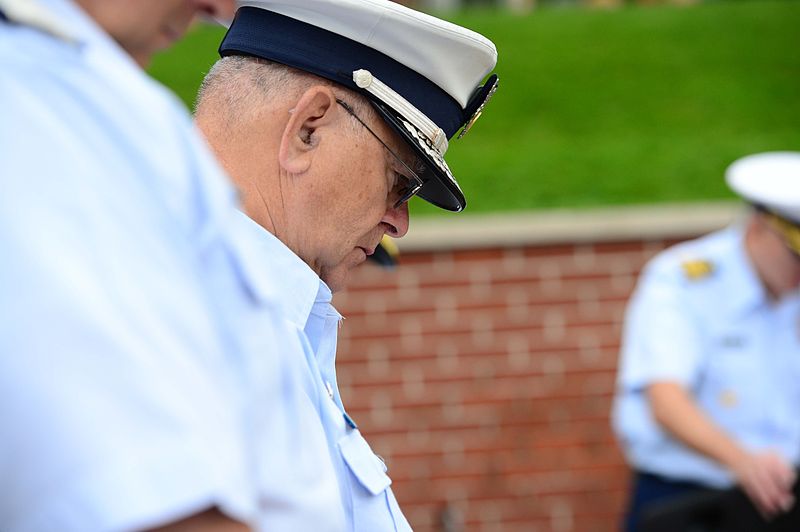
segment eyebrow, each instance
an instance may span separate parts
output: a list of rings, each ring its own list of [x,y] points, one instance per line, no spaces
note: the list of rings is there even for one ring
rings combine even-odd
[[[422,159],[415,153],[411,147],[406,145],[408,148],[408,150],[402,150],[407,151],[407,155],[411,155],[408,160],[404,159],[402,160],[419,176],[423,175],[426,172],[427,168]],[[406,155],[401,153],[397,155]]]
[[[413,172],[419,177],[423,176],[427,169],[422,160],[422,159],[415,155],[408,160],[409,161],[404,161]],[[390,158],[392,166],[396,166],[398,161],[391,157]],[[400,173],[405,175],[407,172],[405,168],[399,168]]]
[[[420,176],[426,172],[427,168],[420,157],[416,155],[411,146],[404,142],[402,143],[405,149],[395,150],[396,156],[399,158],[405,155],[409,155],[408,160],[404,159],[400,159],[414,172],[419,176]],[[392,166],[399,162],[392,154],[388,149],[386,157]]]
[[[397,135],[401,140],[401,149],[394,148],[394,153],[414,172],[420,177],[427,172],[427,167],[420,156],[417,155],[412,145],[404,140],[401,135]]]

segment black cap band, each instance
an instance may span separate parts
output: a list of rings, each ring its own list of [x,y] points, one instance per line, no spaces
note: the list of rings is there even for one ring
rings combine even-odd
[[[466,119],[463,109],[451,96],[425,77],[390,57],[368,46],[322,28],[289,17],[260,8],[246,6],[239,9],[219,49],[220,56],[237,55],[248,55],[263,58],[300,69],[330,80],[361,93],[371,100],[375,97],[357,87],[352,78],[354,70],[365,69],[402,96],[439,126],[449,139],[462,127]]]

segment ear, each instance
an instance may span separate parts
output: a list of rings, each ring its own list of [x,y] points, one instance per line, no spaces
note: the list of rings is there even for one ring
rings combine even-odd
[[[314,86],[305,91],[300,97],[291,111],[291,115],[283,131],[279,151],[279,163],[284,170],[292,174],[300,174],[308,170],[313,160],[316,149],[324,136],[321,128],[332,123],[338,113],[335,95],[328,86]]]

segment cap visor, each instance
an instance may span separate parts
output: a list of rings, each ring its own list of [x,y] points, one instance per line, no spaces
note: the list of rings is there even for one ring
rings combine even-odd
[[[370,100],[372,104],[386,122],[409,144],[425,166],[425,171],[419,175],[424,183],[418,194],[421,198],[438,207],[452,211],[462,211],[466,206],[466,201],[462,192],[447,164],[441,155],[434,149],[432,144],[418,129],[389,107],[378,101]]]

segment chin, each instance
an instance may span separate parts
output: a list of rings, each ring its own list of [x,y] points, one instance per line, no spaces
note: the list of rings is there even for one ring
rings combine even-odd
[[[350,272],[365,261],[366,257],[364,253],[360,248],[356,248],[340,262],[334,266],[329,268],[323,268],[320,277],[332,291],[335,293],[344,289],[349,281]]]
[[[330,289],[332,293],[336,293],[346,288],[348,275],[344,275],[338,275],[332,278],[323,279],[327,285]]]
[[[350,268],[340,266],[327,272],[323,272],[322,279],[333,293],[339,292],[345,288],[349,279]]]

